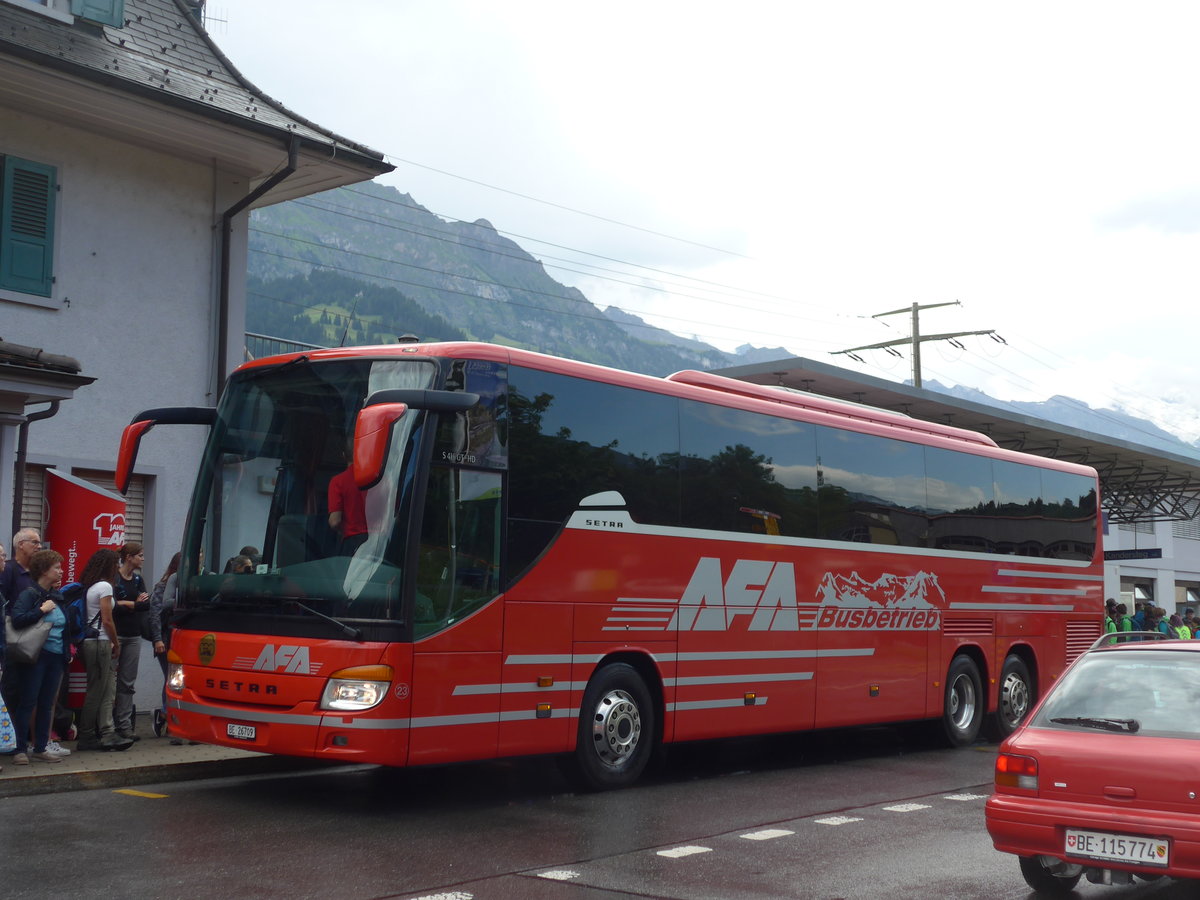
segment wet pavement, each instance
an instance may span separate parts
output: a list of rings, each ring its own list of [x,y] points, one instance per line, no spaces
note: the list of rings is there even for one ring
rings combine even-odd
[[[0,798],[103,788],[118,788],[158,782],[266,773],[329,765],[319,761],[275,756],[231,748],[183,742],[176,744],[167,736],[157,737],[153,733],[149,716],[138,714],[135,733],[141,738],[125,751],[75,751],[77,741],[60,741],[61,746],[73,751],[58,763],[48,763],[32,759],[29,765],[13,765],[13,755],[0,755]]]

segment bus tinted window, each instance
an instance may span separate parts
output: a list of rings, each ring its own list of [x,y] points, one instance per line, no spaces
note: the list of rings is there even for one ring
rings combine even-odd
[[[855,432],[842,431],[822,426],[817,429],[817,440],[820,493],[820,531],[823,538],[858,542],[924,546],[927,497],[923,448],[918,445]]]
[[[809,424],[718,406],[683,400],[680,410],[683,524],[687,527],[812,538],[816,531],[817,491],[815,427]]]
[[[927,486],[929,521],[928,546],[935,548],[989,553],[996,552],[994,534],[995,500],[991,459],[931,447],[926,449]]]
[[[510,452],[508,574],[514,578],[540,553],[583,498],[604,491],[620,491],[634,520],[647,524],[678,525],[679,519],[678,456],[678,400],[657,394],[513,366],[509,373],[509,404]]]

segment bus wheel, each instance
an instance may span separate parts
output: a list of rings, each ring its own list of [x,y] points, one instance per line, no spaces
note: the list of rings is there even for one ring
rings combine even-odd
[[[655,711],[650,693],[637,671],[628,664],[616,663],[604,667],[593,676],[586,689],[580,716],[576,750],[576,761],[584,786],[592,790],[606,790],[629,786],[640,776],[651,756],[656,739]]]
[[[958,655],[951,663],[946,679],[942,721],[946,736],[950,744],[957,747],[969,745],[976,740],[984,717],[985,702],[979,670],[971,658],[965,655]]]
[[[998,740],[1002,740],[1012,733],[1023,720],[1031,708],[1034,694],[1029,670],[1024,661],[1017,655],[1009,655],[1005,660],[1002,668],[996,713],[992,718],[989,729],[991,736]]]

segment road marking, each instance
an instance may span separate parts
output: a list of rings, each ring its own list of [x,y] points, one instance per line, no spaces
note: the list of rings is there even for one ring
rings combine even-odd
[[[930,805],[917,803],[907,803],[884,807],[883,810],[895,812],[912,812],[931,808]]]
[[[711,852],[711,848],[698,846],[683,846],[667,850],[657,851],[658,855],[671,858],[679,858],[702,853]]]
[[[780,829],[767,829],[761,831],[749,833],[741,835],[742,839],[753,840],[768,840],[793,835],[795,831]]]
[[[956,794],[954,795],[946,795],[941,799],[956,801],[972,801],[976,800],[987,799],[987,795],[971,794]]]
[[[412,899],[415,900],[474,900],[474,894],[463,892],[449,892],[423,896]]]
[[[830,825],[840,825],[863,821],[862,817],[838,816],[832,816],[814,820],[817,824]]]
[[[538,873],[538,877],[544,878],[552,880],[565,881],[571,880],[579,877],[579,873],[574,871],[566,870],[555,870]]]
[[[117,789],[112,792],[141,798],[156,799],[163,799],[169,796],[165,794],[143,792],[131,789]]]

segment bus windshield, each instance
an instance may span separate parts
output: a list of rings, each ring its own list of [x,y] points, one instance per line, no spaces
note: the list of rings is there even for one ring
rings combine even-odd
[[[350,464],[355,420],[367,397],[379,390],[432,388],[438,370],[432,361],[378,358],[310,362],[306,356],[276,366],[244,370],[229,381],[203,460],[186,534],[179,602],[181,609],[241,612],[256,616],[368,620],[402,620],[402,573],[422,432],[436,414],[410,408],[393,427],[391,451],[379,483],[362,492],[354,485]]]

